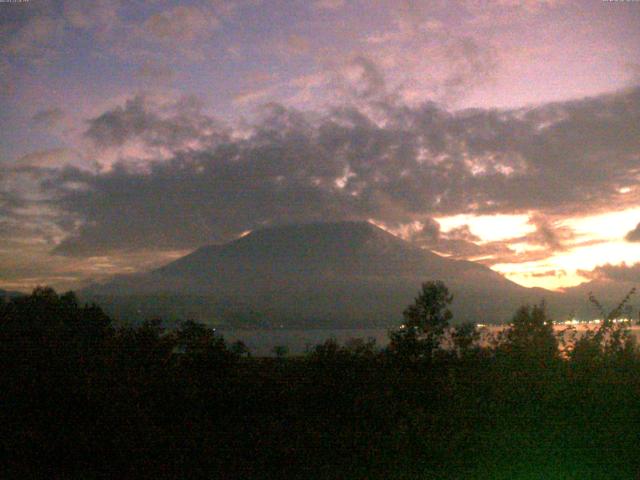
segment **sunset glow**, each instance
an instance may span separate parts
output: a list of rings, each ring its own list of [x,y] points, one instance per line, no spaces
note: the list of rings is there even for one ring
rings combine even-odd
[[[0,50],[0,287],[28,290],[38,284],[77,288],[110,275],[144,271],[205,245],[222,243],[267,226],[315,221],[364,220],[444,256],[481,262],[521,285],[559,289],[593,279],[597,266],[640,263],[640,139],[640,7],[638,3],[565,0],[408,2],[310,1],[296,4],[239,0],[176,2],[75,2],[48,0],[0,3],[3,40]]]
[[[631,264],[640,262],[640,244],[625,241],[624,236],[635,227],[640,216],[640,208],[625,209],[596,215],[563,219],[558,226],[570,228],[575,236],[574,240],[566,245],[563,250],[552,253],[547,257],[536,261],[517,263],[492,263],[492,256],[481,257],[481,261],[490,265],[495,270],[506,275],[509,279],[527,287],[540,287],[554,290],[577,285],[590,279],[580,274],[580,270],[585,271],[592,270],[599,265],[624,263]],[[471,232],[481,238],[480,244],[501,241],[519,254],[540,251],[540,246],[529,244],[521,238],[535,231],[535,227],[530,222],[530,217],[526,215],[507,215],[485,216],[460,215],[437,219],[444,232],[467,224]]]

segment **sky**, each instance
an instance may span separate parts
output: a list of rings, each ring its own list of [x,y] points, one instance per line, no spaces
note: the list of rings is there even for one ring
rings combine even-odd
[[[0,288],[26,290],[42,284],[65,289],[158,266],[207,244],[226,242],[257,228],[284,223],[345,220],[366,220],[421,246],[447,256],[481,262],[521,285],[560,289],[595,279],[640,280],[640,1],[565,0],[314,1],[206,0],[190,2],[97,0],[88,2],[30,0],[0,4]]]

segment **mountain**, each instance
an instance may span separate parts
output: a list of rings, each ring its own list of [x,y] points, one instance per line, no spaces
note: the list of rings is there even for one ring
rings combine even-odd
[[[528,289],[518,285],[480,264],[447,258],[417,247],[367,222],[339,222],[302,224],[274,227],[256,231],[226,244],[207,246],[162,267],[144,274],[118,277],[105,284],[91,286],[83,294],[122,314],[156,315],[232,324],[251,324],[317,327],[390,326],[399,324],[403,309],[413,300],[424,280],[443,280],[454,294],[453,315],[457,321],[506,322],[520,304],[555,298],[558,294],[540,289]]]
[[[615,308],[633,288],[637,289],[639,285],[634,282],[606,279],[597,279],[576,286],[564,289],[563,302],[565,309],[570,312],[578,318],[585,319],[590,319],[602,316],[597,309],[588,299],[591,293],[599,301],[607,314]],[[634,319],[638,319],[638,313],[640,305],[640,292],[631,296],[627,305],[631,308]],[[627,314],[626,309],[622,311],[625,316]]]

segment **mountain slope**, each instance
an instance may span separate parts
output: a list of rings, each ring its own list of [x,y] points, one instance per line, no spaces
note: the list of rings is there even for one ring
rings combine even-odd
[[[639,285],[635,282],[606,279],[597,279],[576,286],[564,289],[563,302],[566,308],[574,315],[578,318],[585,319],[597,318],[602,316],[598,309],[587,300],[592,293],[598,301],[599,301],[607,314],[615,308],[633,288],[638,289]],[[636,292],[629,300],[627,304],[631,309],[636,321],[638,312],[640,305],[640,295]],[[626,308],[623,314],[628,315]]]
[[[538,301],[544,296],[553,299],[557,294],[538,289],[525,289],[486,267],[472,262],[449,259],[419,248],[365,221],[280,226],[257,231],[227,244],[203,247],[184,257],[146,274],[117,278],[107,284],[93,287],[87,291],[91,296],[111,299],[114,304],[124,296],[137,296],[139,305],[151,314],[163,315],[163,311],[153,312],[143,301],[156,303],[159,295],[173,298],[181,307],[176,312],[203,320],[234,321],[230,311],[241,311],[272,325],[347,326],[396,325],[400,321],[402,311],[412,300],[423,281],[442,279],[454,293],[454,313],[459,321],[498,322],[506,321],[521,303]],[[185,298],[190,298],[200,306],[192,307]],[[226,313],[220,314],[220,305],[225,305]]]

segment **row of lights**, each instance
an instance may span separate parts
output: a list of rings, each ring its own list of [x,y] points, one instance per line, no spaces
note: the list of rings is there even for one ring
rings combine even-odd
[[[570,325],[587,324],[585,325],[594,324],[598,324],[602,323],[602,319],[586,320],[579,320],[575,319],[568,320],[560,323],[566,325]],[[627,323],[632,320],[628,318],[618,318],[610,320],[613,323]]]
[[[565,322],[553,322],[557,325],[596,325],[602,323],[602,319],[586,320],[579,320],[574,318],[574,319],[563,321]],[[632,320],[628,318],[619,318],[617,319],[612,319],[611,322],[614,323],[628,323]],[[479,328],[484,328],[490,326],[482,323],[478,323],[475,325]],[[545,326],[548,322],[544,322]]]
[[[554,324],[559,325],[587,325],[598,324],[602,323],[602,319],[586,320],[578,320],[574,318],[574,319],[563,321],[565,322],[554,322]],[[628,323],[632,320],[628,318],[619,318],[617,319],[612,319],[611,322],[614,323]],[[489,327],[489,325],[482,323],[476,323],[476,327],[481,328]],[[401,330],[408,328],[403,323],[400,327]],[[548,322],[544,322],[545,326]]]

